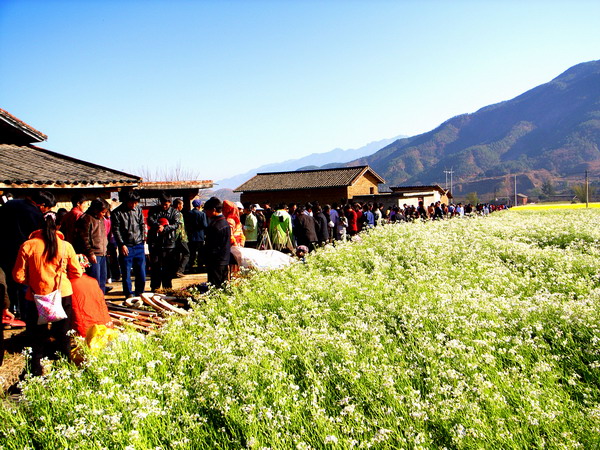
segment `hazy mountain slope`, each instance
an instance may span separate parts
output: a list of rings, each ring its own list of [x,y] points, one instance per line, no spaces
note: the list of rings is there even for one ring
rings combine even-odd
[[[323,153],[314,153],[301,158],[288,160],[283,162],[264,165],[241,174],[225,179],[217,181],[219,188],[229,188],[234,189],[258,173],[286,171],[296,170],[308,166],[321,166],[337,162],[336,166],[374,153],[402,136],[392,138],[380,140],[366,145],[357,149],[352,149],[344,150],[339,148]]]

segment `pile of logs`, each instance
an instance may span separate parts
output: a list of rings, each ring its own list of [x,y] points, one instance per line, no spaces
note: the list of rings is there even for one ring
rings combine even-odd
[[[184,315],[190,313],[185,309],[185,304],[176,297],[152,293],[144,293],[139,296],[128,299],[124,302],[107,302],[109,313],[113,321],[116,326],[123,326],[127,325],[137,330],[148,333],[154,333],[165,321],[167,316],[175,314]]]

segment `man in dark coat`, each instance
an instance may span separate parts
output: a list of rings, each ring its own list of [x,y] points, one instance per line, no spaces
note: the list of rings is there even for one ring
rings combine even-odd
[[[314,208],[314,218],[318,244],[322,246],[329,242],[329,219],[323,211],[319,205]]]
[[[185,223],[188,228],[188,234],[190,257],[188,269],[190,272],[194,270],[199,273],[205,265],[204,249],[205,231],[208,225],[208,221],[205,213],[202,209],[202,203],[199,199],[195,199],[192,203],[193,208],[189,213]],[[194,269],[194,265],[196,265],[196,269]]]
[[[126,298],[143,293],[145,288],[146,274],[146,265],[144,244],[145,224],[142,210],[139,204],[139,194],[135,191],[122,191],[120,195],[121,204],[111,214],[111,228],[119,253],[123,291]],[[131,271],[135,274],[135,291],[132,290]]]
[[[56,203],[54,195],[47,191],[38,191],[29,197],[9,201],[0,208],[0,266],[6,274],[11,274],[17,258],[18,251],[22,243],[29,239],[29,235],[34,231],[41,228],[43,223],[43,214],[50,210]],[[9,275],[6,280],[8,293],[13,310],[23,319],[25,308],[21,308],[26,300],[24,296],[26,288],[13,280]]]
[[[231,228],[222,213],[222,203],[217,197],[212,197],[205,203],[204,210],[208,218],[209,223],[205,233],[205,251],[208,281],[212,286],[221,287],[226,280],[231,251]]]
[[[317,236],[314,218],[307,212],[305,206],[301,205],[297,210],[296,223],[296,227],[294,230],[296,241],[298,246],[303,245],[308,247],[309,251],[314,251],[317,240]]]

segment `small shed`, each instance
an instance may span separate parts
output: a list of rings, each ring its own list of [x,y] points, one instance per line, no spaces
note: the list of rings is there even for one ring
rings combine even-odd
[[[354,167],[266,173],[260,173],[255,176],[234,190],[234,192],[241,192],[241,202],[246,203],[272,204],[285,203],[303,203],[317,201],[323,204],[336,202],[343,203],[360,195],[378,195],[378,185],[385,183],[384,179],[368,166]]]
[[[0,198],[5,198],[8,193],[16,198],[28,196],[34,191],[42,189],[52,192],[59,203],[70,207],[70,198],[79,191],[89,198],[98,197],[109,198],[111,192],[134,187],[141,181],[140,177],[57,153],[34,145],[47,139],[47,136],[0,108]]]
[[[453,197],[449,190],[444,189],[438,185],[424,185],[422,186],[402,186],[390,187],[391,193],[388,198],[392,202],[401,207],[405,204],[409,206],[418,206],[419,201],[423,201],[426,206],[439,201],[448,205]]]
[[[140,198],[144,206],[152,206],[160,195],[161,191],[166,193],[174,198],[182,198],[187,208],[190,208],[192,200],[198,196],[201,189],[212,189],[214,185],[213,180],[195,180],[193,181],[157,181],[151,182],[147,181],[141,182],[135,190],[140,194]]]
[[[519,205],[526,205],[528,202],[528,197],[527,195],[518,193],[517,196]]]

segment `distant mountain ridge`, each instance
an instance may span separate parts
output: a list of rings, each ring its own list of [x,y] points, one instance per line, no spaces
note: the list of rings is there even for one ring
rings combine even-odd
[[[388,185],[436,184],[445,185],[444,169],[453,169],[455,194],[473,191],[480,193],[502,192],[507,186],[509,174],[518,175],[519,191],[524,192],[540,184],[545,179],[567,179],[574,176],[582,177],[585,170],[600,170],[600,60],[575,65],[551,81],[532,89],[513,99],[485,107],[472,114],[459,115],[448,120],[432,131],[416,136],[397,140],[373,154],[348,162],[345,166],[368,164],[385,179]]]
[[[384,139],[370,143],[357,149],[349,149],[345,150],[337,148],[328,152],[320,153],[314,153],[304,157],[296,159],[291,159],[283,162],[264,165],[239,175],[217,181],[216,183],[220,189],[227,188],[234,189],[258,173],[271,172],[290,171],[302,169],[306,167],[317,167],[325,165],[332,165],[336,167],[340,166],[347,162],[372,154],[389,144],[406,136],[398,136],[390,139]]]

